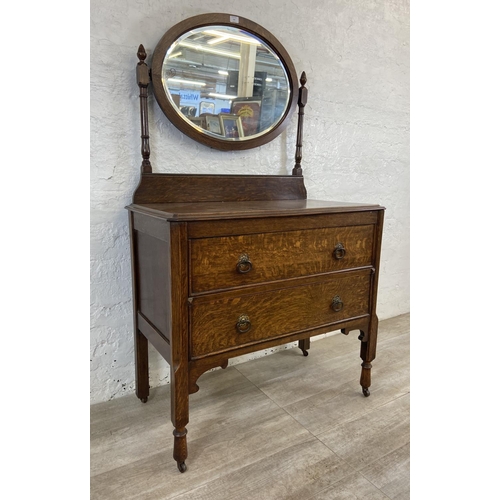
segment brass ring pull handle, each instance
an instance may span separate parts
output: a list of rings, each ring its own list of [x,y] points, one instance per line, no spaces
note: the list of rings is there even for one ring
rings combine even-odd
[[[245,254],[241,254],[239,258],[237,263],[236,268],[239,273],[243,274],[247,273],[251,271],[253,266],[248,254],[244,253]]]
[[[331,306],[332,310],[336,312],[338,312],[342,310],[344,305],[340,297],[341,296],[336,296],[332,299]]]
[[[333,254],[334,258],[339,260],[345,257],[346,251],[342,243],[338,243],[335,247]]]
[[[247,333],[251,328],[251,323],[248,315],[240,315],[236,324],[236,328],[239,333]]]

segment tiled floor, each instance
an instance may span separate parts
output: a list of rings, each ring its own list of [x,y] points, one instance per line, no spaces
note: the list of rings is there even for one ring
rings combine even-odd
[[[371,396],[365,399],[359,385],[360,368],[359,347],[356,331],[347,336],[337,335],[312,342],[309,357],[303,357],[299,349],[289,349],[232,367],[207,373],[198,380],[200,391],[190,397],[190,422],[188,426],[188,471],[180,474],[172,455],[173,438],[170,417],[170,386],[153,389],[148,404],[142,404],[134,395],[91,406],[91,500],[160,499],[234,500],[313,499],[410,499],[410,479],[410,405],[409,384],[410,314],[380,322],[377,357],[373,363]]]

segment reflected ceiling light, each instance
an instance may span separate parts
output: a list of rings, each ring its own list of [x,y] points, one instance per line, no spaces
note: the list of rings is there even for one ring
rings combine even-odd
[[[171,59],[182,55],[182,51],[178,51],[168,56],[169,59]]]
[[[268,78],[265,79],[266,82],[272,82],[273,80],[273,79],[268,77]]]
[[[167,81],[176,83],[191,84],[191,85],[204,86],[207,84],[203,82],[192,81],[175,78],[168,78]]]
[[[227,76],[229,75],[228,71],[222,70],[218,70],[218,73],[221,75]]]
[[[197,44],[193,44],[188,42],[183,41],[178,44],[180,45],[189,48],[213,54],[226,56],[231,58],[240,59],[240,54],[232,52],[214,49]]]
[[[218,38],[214,38],[208,41],[207,42],[208,45],[214,45],[219,44],[226,41],[230,39],[230,37],[228,36],[222,36]]]
[[[206,43],[210,44],[214,44],[229,39],[260,46],[262,44],[255,39],[247,36],[228,33],[223,32],[215,30],[207,30],[203,33],[207,34],[219,37],[219,38],[211,40]]]
[[[232,100],[236,98],[236,96],[232,95],[227,95],[215,93],[209,93],[208,95],[211,97],[217,98],[221,99]]]

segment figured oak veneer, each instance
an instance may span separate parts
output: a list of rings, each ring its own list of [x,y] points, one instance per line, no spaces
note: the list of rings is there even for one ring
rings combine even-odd
[[[295,231],[262,233],[224,237],[196,239],[190,240],[191,289],[193,293],[265,282],[325,273],[345,269],[369,266],[372,260],[373,232],[373,225],[324,228]],[[237,272],[236,265],[243,252],[249,256],[253,269],[245,274]],[[334,254],[336,245],[342,245],[344,253],[338,252],[336,258]]]
[[[186,471],[189,395],[198,390],[197,379],[210,368],[227,366],[229,358],[297,340],[304,355],[308,354],[311,336],[339,329],[346,334],[353,330],[360,330],[362,367],[360,382],[365,396],[369,395],[371,364],[376,354],[377,327],[376,304],[384,208],[377,205],[307,200],[302,177],[258,176],[198,176],[143,173],[129,210],[131,244],[137,396],[146,403],[149,394],[148,373],[148,341],[154,346],[171,366],[171,417],[174,427],[174,457],[181,472]]]
[[[349,318],[360,318],[369,316],[369,298],[371,275],[371,268],[362,271],[330,277],[312,283],[304,284],[300,281],[263,292],[256,289],[252,293],[244,292],[219,294],[195,298],[192,303],[192,315],[190,351],[192,359],[220,352],[227,352],[240,346],[252,344],[258,349],[258,341],[282,337],[298,332],[302,332],[319,327],[329,326],[335,331],[335,324]],[[252,327],[245,333],[239,332],[235,326],[239,317],[244,314],[249,318]],[[339,297],[343,305],[342,310],[336,311],[332,308],[332,302],[335,297]]]

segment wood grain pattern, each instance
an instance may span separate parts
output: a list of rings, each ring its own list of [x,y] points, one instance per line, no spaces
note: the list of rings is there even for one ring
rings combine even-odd
[[[140,103],[141,127],[141,153],[143,158],[141,166],[141,173],[152,173],[152,167],[150,161],[149,130],[148,111],[147,101],[148,95],[148,88],[150,81],[149,70],[145,62],[146,56],[147,55],[142,44],[141,44],[138,49],[137,55],[139,59],[136,69],[136,75],[137,83],[140,89],[140,95],[139,93]]]
[[[169,260],[169,245],[165,242],[141,232],[136,232],[137,247],[138,271],[138,310],[167,338],[171,338],[170,325],[170,319],[171,313],[168,295],[170,288],[170,279],[169,268],[167,264]]]
[[[291,210],[302,209],[303,213],[299,216],[289,215],[285,217],[281,216],[273,216],[268,213],[265,218],[251,218],[238,216],[232,219],[207,220],[190,222],[188,226],[188,235],[190,239],[199,238],[208,238],[220,236],[243,235],[261,233],[268,233],[301,230],[321,229],[362,225],[372,225],[378,222],[378,210],[348,211],[351,207],[343,207],[343,213],[319,214],[315,212],[321,208],[319,203],[307,202],[280,202],[278,208],[275,203],[260,203],[259,211],[268,206],[270,212],[274,207],[282,210]],[[255,215],[255,206],[247,206],[247,215]],[[336,211],[336,206],[328,207],[332,212]],[[220,208],[229,208],[227,203]],[[326,206],[329,202],[324,202]]]
[[[139,330],[142,334],[155,348],[170,365],[171,362],[171,358],[170,339],[164,335],[154,326],[146,319],[140,311],[138,314],[138,326]]]
[[[285,200],[296,200],[305,199],[307,195],[303,180],[303,178],[290,176],[223,175],[169,174],[155,174],[141,174],[141,180],[133,195],[133,204],[170,203],[223,202]]]
[[[134,204],[129,206],[131,226],[136,308],[134,316],[142,326],[136,344],[138,396],[146,394],[146,337],[171,365],[171,417],[174,428],[173,454],[180,472],[186,471],[189,396],[198,390],[197,380],[206,371],[219,366],[225,367],[231,357],[296,341],[305,355],[310,347],[309,337],[341,328],[347,332],[355,329],[362,330],[361,356],[363,360],[361,384],[366,391],[369,386],[377,336],[376,291],[384,209],[379,205],[307,200],[301,177],[235,176],[199,176],[156,174],[143,174],[141,183],[134,196]],[[301,392],[293,388],[295,397]]]
[[[268,233],[215,238],[197,239],[190,241],[191,277],[191,292],[193,293],[304,276],[318,274],[371,265],[372,255],[373,226],[352,226],[348,227]],[[251,260],[252,270],[243,274],[238,271],[236,265],[241,254],[247,254]],[[335,248],[340,242],[345,249],[345,255],[341,258],[335,258],[334,253]]]
[[[376,358],[376,352],[378,329],[378,317],[376,313],[376,309],[378,288],[378,281],[380,261],[384,214],[381,210],[378,215],[378,222],[374,239],[372,253],[375,265],[372,280],[370,296],[370,321],[368,330],[362,331],[360,337],[361,343],[360,352],[360,356],[362,360],[362,369],[360,379],[360,383],[363,393],[366,397],[370,395],[372,361]]]
[[[377,220],[376,212],[385,209],[379,205],[367,205],[352,203],[298,199],[279,199],[274,199],[258,201],[231,201],[156,203],[133,204],[125,207],[133,212],[173,221],[187,221],[195,223],[199,221],[226,222],[238,222],[247,219],[265,218],[270,219],[279,219],[286,224],[289,217],[305,216],[338,215],[346,217],[346,221],[336,225],[354,225],[349,219],[357,216],[365,221],[358,224],[369,223],[366,218],[370,216]]]
[[[282,335],[261,340],[257,342],[245,344],[237,347],[231,347],[218,353],[212,353],[206,356],[198,358],[190,358],[190,385],[192,380],[195,380],[206,371],[216,366],[222,366],[228,359],[266,349],[274,348],[278,346],[304,340],[309,338],[313,335],[319,335],[323,333],[328,333],[332,331],[332,325],[325,325],[301,331]],[[369,318],[367,315],[360,318],[354,319],[348,319],[341,322],[342,326],[346,324],[358,329],[364,328]],[[293,354],[295,358],[301,354],[295,350]]]
[[[132,224],[135,230],[146,234],[169,244],[170,240],[169,231],[170,231],[169,224],[165,219],[152,217],[152,216],[139,213],[131,213],[133,220]]]
[[[176,461],[181,472],[186,470],[185,461],[188,455],[187,442],[187,431],[186,427],[189,421],[189,370],[188,347],[188,312],[186,300],[188,290],[187,275],[184,271],[187,267],[187,240],[185,223],[172,223],[171,228],[171,275],[172,283],[176,285],[171,287],[171,309],[172,325],[171,356],[172,360],[170,373],[172,390],[171,395],[171,419],[174,426],[174,444],[173,457]]]
[[[137,257],[137,241],[136,234],[133,223],[133,213],[129,211],[129,236],[130,244],[131,266],[132,295],[133,313],[134,349],[135,372],[136,388],[136,395],[141,401],[146,402],[149,395],[149,374],[148,351],[148,343],[146,338],[139,329],[138,320],[138,290],[137,275],[139,268]]]
[[[349,318],[367,315],[369,311],[369,298],[371,269],[339,276],[313,284],[287,288],[261,293],[213,296],[194,298],[192,307],[191,338],[190,352],[193,358],[252,343],[260,340],[274,338],[309,328],[335,324]],[[239,333],[235,326],[241,314],[249,315],[252,328],[246,333]],[[332,310],[331,303],[334,296],[341,296],[343,304],[342,310],[337,312]]]
[[[307,105],[308,89],[304,86],[307,82],[307,77],[305,72],[303,71],[300,79],[301,87],[299,88],[298,103],[297,103],[299,108],[297,130],[296,150],[295,157],[295,163],[294,167],[292,171],[292,175],[299,176],[303,175],[301,164],[302,158],[302,146],[303,130],[304,110],[306,103]]]

